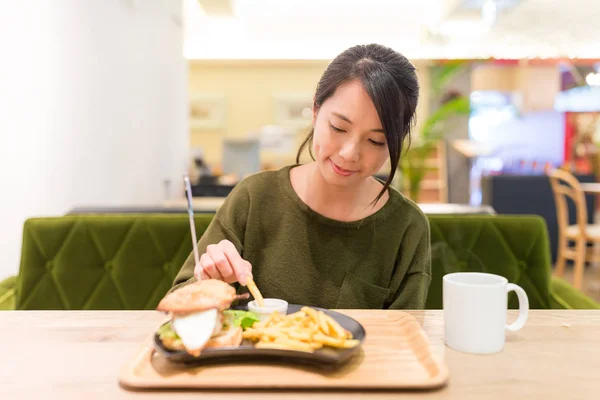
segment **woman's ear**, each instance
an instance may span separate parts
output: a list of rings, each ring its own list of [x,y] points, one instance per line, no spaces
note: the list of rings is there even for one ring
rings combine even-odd
[[[318,112],[319,109],[317,105],[313,103],[312,110],[312,122],[313,128],[314,128]]]

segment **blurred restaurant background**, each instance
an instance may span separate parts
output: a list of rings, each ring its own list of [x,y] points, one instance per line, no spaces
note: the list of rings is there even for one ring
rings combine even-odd
[[[349,46],[374,42],[390,46],[407,56],[416,65],[422,89],[412,145],[403,157],[394,185],[430,213],[540,214],[547,220],[553,261],[556,257],[559,225],[548,170],[566,169],[584,183],[596,183],[600,174],[598,151],[600,144],[600,2],[596,0],[165,0],[65,0],[51,1],[0,2],[2,106],[0,160],[2,183],[0,278],[18,273],[23,223],[29,217],[94,212],[186,212],[182,175],[190,174],[196,212],[214,212],[238,181],[250,174],[295,163],[296,152],[310,125],[312,97],[319,78],[331,59]],[[596,195],[592,190],[585,194],[589,223],[595,223]],[[585,289],[599,298],[597,288],[586,285]],[[390,166],[385,166],[379,174],[385,178]]]

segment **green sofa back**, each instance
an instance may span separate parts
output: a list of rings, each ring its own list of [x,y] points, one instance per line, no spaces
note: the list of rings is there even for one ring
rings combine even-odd
[[[177,272],[192,249],[187,215],[166,214],[161,215],[146,214],[142,215],[87,215],[28,219],[24,226],[21,263],[16,285],[16,309],[153,309],[170,287]],[[426,308],[442,309],[442,277],[445,273],[457,271],[483,271],[502,275],[523,287],[529,295],[531,308],[551,308],[553,304],[550,293],[550,267],[548,241],[544,220],[534,216],[433,216],[428,217],[431,225],[433,277]],[[198,238],[211,221],[212,215],[195,215]],[[510,307],[516,307],[516,299],[510,298]]]
[[[191,236],[187,214],[144,215],[92,215],[29,219],[24,223],[21,263],[16,285],[16,309],[153,309],[171,286],[177,273],[192,249]],[[195,219],[197,238],[202,234],[212,219],[212,215],[197,215]]]
[[[430,216],[432,251],[432,282],[426,305],[427,309],[442,309],[442,275],[453,272],[483,272],[501,275],[507,278],[509,282],[519,285],[527,292],[531,308],[542,309],[551,308],[550,284],[551,280],[551,268],[549,244],[545,222],[542,218],[535,216]],[[509,308],[518,308],[518,299],[512,291],[509,295]]]

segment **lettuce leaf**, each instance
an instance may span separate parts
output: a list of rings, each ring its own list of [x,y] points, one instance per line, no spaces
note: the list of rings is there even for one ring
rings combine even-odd
[[[228,310],[224,311],[225,318],[224,321],[224,329],[227,329],[227,325],[230,324],[240,327],[244,330],[253,326],[255,322],[259,321],[258,316],[254,313],[248,311],[238,310]],[[160,327],[157,332],[161,340],[167,339],[168,340],[179,341],[181,340],[173,328],[171,320]]]
[[[255,322],[259,322],[258,316],[254,313],[249,311],[237,310],[227,310],[223,312],[227,316],[231,317],[232,323],[235,326],[241,327],[243,331],[253,326]]]
[[[161,340],[165,338],[174,339],[180,339],[179,337],[173,328],[172,325],[171,320],[160,327],[157,332]]]

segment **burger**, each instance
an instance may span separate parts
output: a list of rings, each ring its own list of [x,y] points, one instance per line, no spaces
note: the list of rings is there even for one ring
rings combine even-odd
[[[238,295],[232,286],[220,280],[210,279],[191,283],[167,294],[157,306],[157,310],[170,314],[170,320],[161,326],[157,332],[161,341],[170,350],[184,350],[196,357],[200,355],[202,350],[206,348],[239,346],[242,341],[242,331],[251,326],[260,319],[255,314],[245,311],[229,309],[233,301],[249,297],[248,294]]]

